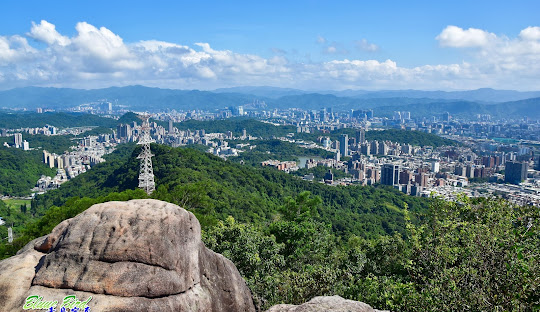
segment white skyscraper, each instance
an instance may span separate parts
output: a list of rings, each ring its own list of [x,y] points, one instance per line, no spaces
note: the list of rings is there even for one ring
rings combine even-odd
[[[440,163],[436,161],[433,161],[432,164],[431,171],[435,173],[439,172],[440,170]]]
[[[15,133],[14,136],[14,144],[16,148],[18,148],[22,147],[22,142],[23,142],[22,138],[22,134],[20,133]]]

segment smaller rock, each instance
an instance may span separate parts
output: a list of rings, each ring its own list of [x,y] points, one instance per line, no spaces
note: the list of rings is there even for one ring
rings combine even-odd
[[[300,305],[280,304],[272,307],[266,312],[385,312],[374,309],[366,303],[350,300],[348,300],[336,295],[337,296],[322,296],[316,297],[305,303]]]

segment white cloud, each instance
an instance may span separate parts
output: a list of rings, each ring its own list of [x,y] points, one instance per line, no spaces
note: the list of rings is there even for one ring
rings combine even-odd
[[[365,39],[360,39],[362,40],[355,41],[356,46],[359,50],[369,52],[375,52],[379,50],[379,49],[378,45],[369,42]]]
[[[213,49],[209,43],[197,43],[191,46],[156,40],[148,40],[129,43],[124,41],[121,36],[104,27],[98,28],[85,22],[77,23],[75,36],[71,37],[60,34],[52,23],[42,21],[38,24],[33,23],[26,36],[45,44],[32,47],[24,36],[0,36],[0,89],[31,85],[92,88],[119,85],[141,84],[160,87],[210,89],[220,87],[244,85],[264,85],[310,89],[370,89],[393,88],[440,89],[467,89],[483,87],[523,89],[537,89],[540,84],[540,27],[529,27],[524,29],[514,38],[499,36],[480,29],[464,29],[454,26],[447,26],[437,38],[441,46],[457,48],[475,48],[466,52],[467,61],[457,64],[440,64],[402,67],[394,60],[376,60],[338,59],[336,55],[348,53],[344,46],[321,37],[317,39],[321,49],[334,60],[324,62],[302,61],[301,52],[291,52],[294,62],[286,58],[287,54],[277,51],[270,57]],[[378,46],[363,39],[355,43],[363,51],[376,51]]]
[[[529,88],[538,89],[538,82],[539,78],[537,73],[540,71],[540,27],[534,27],[530,26],[522,30],[516,38],[510,38],[506,36],[498,36],[483,30],[470,28],[467,31],[455,26],[447,26],[436,38],[442,46],[458,48],[476,47],[474,55],[475,61],[474,65],[485,77],[486,81],[489,80],[500,85],[512,86],[520,88],[519,84],[524,84],[529,85]]]
[[[54,25],[44,20],[42,20],[39,25],[32,22],[32,26],[30,32],[26,34],[35,40],[43,42],[49,45],[56,44],[63,46],[70,44],[69,38],[64,36],[57,32]]]
[[[0,36],[0,66],[4,65],[5,66],[9,65],[14,66],[23,61],[27,61],[32,58],[37,51],[32,47],[27,42],[26,38],[16,35],[8,37],[4,36]]]
[[[149,40],[145,41],[141,41],[135,45],[141,47],[148,51],[153,53],[160,52],[164,52],[170,49],[174,50],[178,49],[179,50],[191,51],[189,47],[167,42],[154,40]]]
[[[535,27],[529,26],[521,31],[519,35],[523,40],[534,41],[540,40],[540,27]]]
[[[140,61],[136,59],[129,49],[124,43],[121,37],[104,27],[98,28],[85,22],[81,22],[76,24],[76,29],[78,33],[72,40],[71,46],[75,51],[76,56],[80,57],[84,67],[87,72],[114,72],[118,70],[133,69],[140,69],[143,65]]]
[[[441,46],[446,47],[480,47],[485,46],[492,40],[496,39],[496,35],[485,31],[480,29],[472,28],[466,29],[466,30],[459,27],[450,25],[445,28],[436,38],[439,42]]]

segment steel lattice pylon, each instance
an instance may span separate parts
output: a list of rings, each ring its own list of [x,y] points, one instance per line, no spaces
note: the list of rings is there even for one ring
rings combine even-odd
[[[142,150],[137,158],[141,160],[140,166],[139,179],[139,187],[146,191],[149,195],[155,190],[155,186],[153,170],[151,157],[154,156],[151,152],[150,143],[156,142],[151,138],[149,131],[149,125],[148,120],[150,116],[148,115],[138,115],[143,121],[141,128],[142,134],[137,144],[142,145]]]

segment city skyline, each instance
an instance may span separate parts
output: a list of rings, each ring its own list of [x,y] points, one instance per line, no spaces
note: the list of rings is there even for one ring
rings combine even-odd
[[[164,2],[157,8],[139,1],[107,3],[100,1],[84,4],[60,1],[53,4],[31,1],[27,4],[7,3],[0,14],[0,89],[30,86],[97,88],[138,84],[161,88],[209,90],[222,87],[249,86],[274,86],[309,90],[384,89],[465,90],[487,87],[499,89],[538,90],[540,79],[536,73],[540,70],[540,29],[537,18],[539,5],[532,1],[523,1],[511,6],[501,2],[478,1],[473,4],[461,1],[446,4],[386,2],[382,4],[307,2],[259,4],[246,2],[226,3],[213,2],[202,4],[182,2]]]

